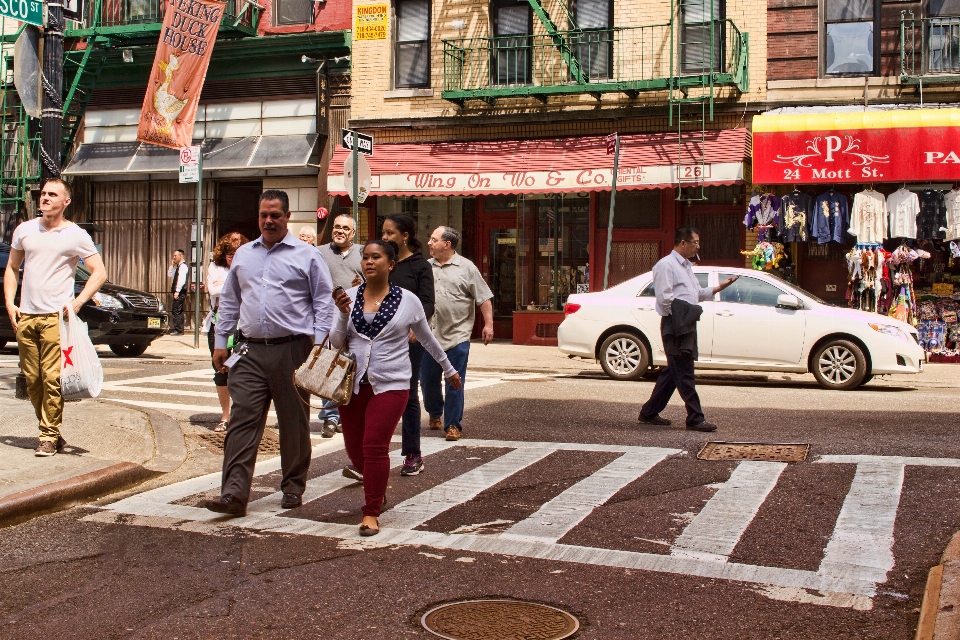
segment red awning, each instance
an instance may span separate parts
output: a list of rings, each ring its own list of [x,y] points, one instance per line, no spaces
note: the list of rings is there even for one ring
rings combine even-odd
[[[375,144],[373,156],[367,158],[372,174],[371,195],[461,195],[609,191],[611,187],[613,156],[608,154],[604,135],[565,138],[407,144]],[[699,172],[707,185],[729,185],[743,181],[743,161],[750,156],[750,139],[747,128],[705,131],[705,141],[684,141],[681,170],[683,186],[696,184]],[[663,188],[677,185],[678,142],[676,133],[622,135],[617,189]],[[330,165],[328,188],[331,194],[346,194],[343,181],[344,164],[349,152],[338,148]],[[702,147],[703,164],[699,159]]]

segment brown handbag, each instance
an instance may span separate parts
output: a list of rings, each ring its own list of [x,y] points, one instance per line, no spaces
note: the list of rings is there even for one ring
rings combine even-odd
[[[327,338],[321,344],[315,346],[305,362],[294,372],[294,382],[297,387],[307,392],[340,405],[347,405],[351,399],[356,361],[350,354],[344,353],[346,342],[338,349],[333,349]]]

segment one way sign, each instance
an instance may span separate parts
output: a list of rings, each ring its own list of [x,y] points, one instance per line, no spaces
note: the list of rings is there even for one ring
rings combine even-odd
[[[368,135],[358,133],[354,131],[346,129],[341,129],[342,135],[342,140],[341,147],[347,150],[353,150],[354,136],[357,137],[358,150],[363,155],[373,156],[373,137]]]

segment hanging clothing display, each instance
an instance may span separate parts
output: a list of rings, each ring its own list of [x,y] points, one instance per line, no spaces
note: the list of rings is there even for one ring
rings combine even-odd
[[[792,192],[781,198],[778,227],[780,238],[783,242],[807,242],[810,237],[810,221],[812,214],[814,198],[796,189]]]
[[[920,210],[917,219],[917,238],[921,240],[930,239],[945,239],[945,232],[940,230],[947,227],[946,211],[946,204],[944,196],[941,192],[928,188],[922,191],[919,195]]]
[[[944,197],[946,209],[946,225],[947,231],[945,235],[947,240],[955,240],[960,239],[960,188],[954,187],[951,191],[947,192]]]
[[[769,230],[776,228],[781,205],[781,199],[773,194],[767,193],[753,196],[749,202],[744,222],[747,229],[756,229],[758,233],[758,241],[764,241]]]
[[[891,289],[886,261],[888,255],[881,247],[866,247],[859,245],[846,254],[846,259],[848,270],[848,285],[845,297],[850,307],[862,310],[878,313],[886,313],[891,301],[890,294]]]
[[[889,212],[889,237],[900,238],[917,238],[917,226],[916,221],[920,210],[919,199],[916,193],[902,187],[887,197],[887,208]]]
[[[889,310],[888,315],[904,322],[916,325],[916,297],[914,289],[914,283],[911,264],[916,260],[930,258],[930,254],[925,251],[911,249],[905,245],[901,245],[886,258],[890,280],[893,286],[893,300]]]
[[[888,219],[887,202],[883,195],[870,188],[854,195],[853,206],[850,215],[850,224],[849,233],[856,236],[859,243],[880,243],[888,237],[887,230]]]
[[[817,197],[815,202],[810,229],[811,236],[816,239],[818,244],[824,244],[832,241],[843,244],[846,240],[845,235],[849,225],[849,211],[847,197],[831,189]]]

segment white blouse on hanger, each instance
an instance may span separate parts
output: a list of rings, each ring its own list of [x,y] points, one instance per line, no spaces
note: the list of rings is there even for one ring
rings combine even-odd
[[[855,195],[851,212],[849,233],[856,235],[858,243],[881,243],[887,237],[887,220],[888,216],[887,203],[882,194],[876,191],[869,189]]]
[[[955,240],[960,239],[960,189],[955,188],[944,194],[947,210],[946,214],[947,224],[946,240]]]
[[[890,237],[901,238],[916,238],[917,234],[916,218],[919,213],[919,199],[917,194],[904,188],[901,188],[887,197],[887,205],[889,212],[889,231]]]

